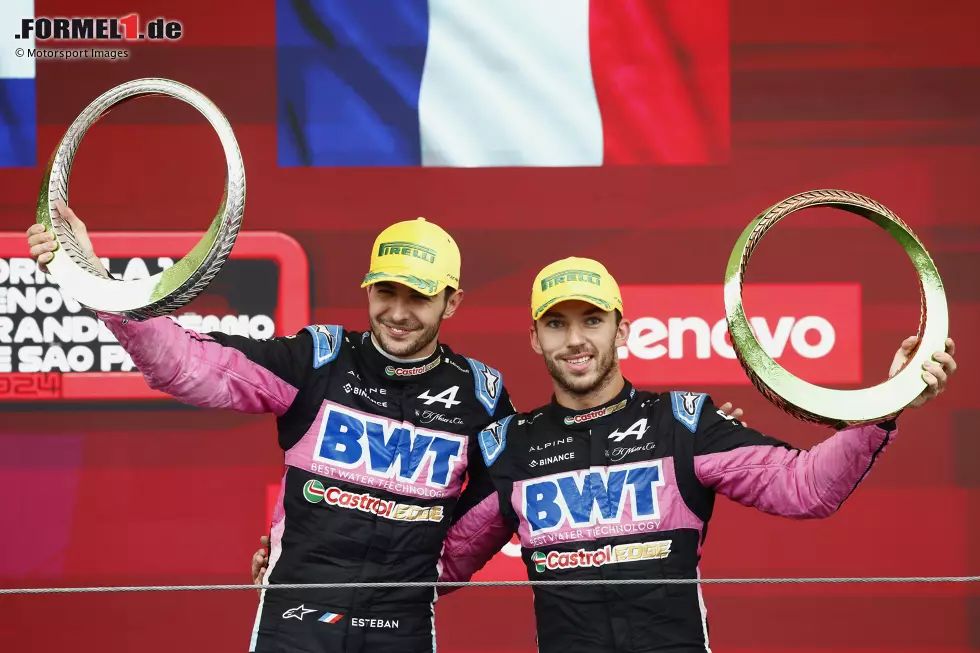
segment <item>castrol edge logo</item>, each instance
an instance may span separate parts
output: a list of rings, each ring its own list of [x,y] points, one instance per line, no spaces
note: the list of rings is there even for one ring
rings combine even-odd
[[[604,565],[666,558],[670,553],[672,540],[660,540],[658,541],[628,544],[607,545],[597,550],[579,549],[573,552],[561,551],[535,551],[531,557],[536,573],[548,571],[564,570],[587,567],[599,567]]]
[[[619,348],[620,365],[625,376],[635,383],[660,384],[748,384],[749,380],[737,360],[729,339],[722,284],[621,286],[626,316],[632,323],[627,345]],[[766,284],[748,285],[743,288],[743,300],[750,325],[765,351],[777,362],[793,374],[811,383],[861,383],[861,288],[859,284]]]

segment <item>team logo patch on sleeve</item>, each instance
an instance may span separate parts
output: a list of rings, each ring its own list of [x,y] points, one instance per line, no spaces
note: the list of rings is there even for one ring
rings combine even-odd
[[[466,358],[473,372],[477,398],[486,409],[490,415],[494,415],[503,388],[502,377],[498,371],[474,359]]]
[[[514,414],[508,416],[499,422],[495,422],[479,433],[478,440],[485,463],[488,468],[494,463],[506,446],[506,434],[509,423],[513,418]]]
[[[675,418],[691,432],[696,433],[703,406],[707,398],[707,394],[699,393],[672,391],[671,397],[672,410]]]
[[[342,336],[342,327],[338,325],[315,325],[304,327],[310,332],[313,337],[314,344],[313,357],[313,368],[318,369],[331,362],[336,358],[339,352]]]

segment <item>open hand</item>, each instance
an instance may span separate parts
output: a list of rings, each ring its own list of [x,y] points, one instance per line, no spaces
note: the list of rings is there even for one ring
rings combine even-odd
[[[262,585],[268,566],[268,556],[267,549],[270,544],[269,536],[261,536],[260,541],[262,547],[253,554],[251,569],[252,570],[253,584],[258,585]]]
[[[733,405],[729,402],[727,402],[720,406],[719,405],[719,410],[729,416],[739,421],[743,426],[747,426],[746,422],[740,419],[743,412],[740,408],[732,410]]]
[[[85,225],[74,213],[71,209],[60,200],[56,202],[57,215],[53,217],[53,223],[57,226],[60,220],[74,235],[81,252],[96,269],[107,274],[102,263],[98,258],[95,253]],[[27,231],[28,243],[31,257],[37,261],[39,269],[44,273],[48,273],[47,264],[51,262],[58,247],[54,234],[46,229],[44,225],[35,223]]]
[[[953,357],[955,352],[955,343],[950,337],[945,340],[945,351],[934,352],[931,360],[923,364],[922,379],[928,385],[919,396],[909,404],[909,408],[918,408],[939,395],[946,389],[949,377],[956,371],[957,366]],[[919,342],[918,336],[911,336],[904,341],[894,357],[888,376],[892,377],[900,371]]]

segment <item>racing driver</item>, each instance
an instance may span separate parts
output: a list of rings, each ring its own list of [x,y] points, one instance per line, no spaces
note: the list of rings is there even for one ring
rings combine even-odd
[[[716,493],[771,514],[798,519],[827,517],[837,511],[897,434],[895,420],[843,430],[807,451],[748,428],[716,407],[707,394],[685,391],[655,393],[635,389],[621,374],[616,348],[626,343],[629,329],[617,283],[598,261],[571,258],[555,262],[541,271],[533,283],[531,345],[543,357],[554,384],[552,403],[527,413],[507,416],[479,434],[482,455],[490,473],[483,494],[467,489],[447,538],[441,581],[466,581],[517,533],[530,580],[697,579],[701,552]],[[533,585],[539,652],[544,653],[710,651],[705,607],[698,584],[564,585],[552,587]],[[945,352],[936,352],[921,374],[928,386],[910,406],[918,407],[942,392],[955,369],[953,341],[947,339]],[[916,343],[915,337],[906,340],[895,356],[889,375],[899,372]]]
[[[221,333],[197,334],[165,316],[136,323],[108,313],[98,315],[129,354],[149,386],[193,406],[276,414],[285,470],[271,528],[271,552],[263,587],[277,584],[411,582],[436,582],[442,545],[466,474],[470,483],[486,472],[475,434],[515,411],[498,370],[454,352],[438,339],[441,323],[457,311],[464,295],[460,287],[461,254],[454,240],[440,227],[421,218],[394,224],[377,236],[362,288],[366,288],[370,329],[360,333],[335,325],[311,325],[292,335],[260,341]],[[434,589],[423,587],[262,590],[250,646],[255,653],[384,652],[410,653],[435,651]],[[58,245],[41,224],[27,230],[30,251],[44,272]],[[90,264],[105,274],[81,220],[61,202],[59,216],[75,234]]]

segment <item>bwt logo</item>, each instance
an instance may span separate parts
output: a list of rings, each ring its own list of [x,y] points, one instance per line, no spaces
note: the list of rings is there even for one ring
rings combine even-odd
[[[390,421],[380,418],[357,414],[334,407],[328,409],[316,447],[314,457],[318,460],[353,470],[365,464],[367,472],[382,478],[396,478],[404,482],[416,483],[426,460],[431,460],[425,484],[445,488],[448,484],[455,462],[461,458],[464,437],[416,429],[410,423]]]
[[[15,39],[29,39],[33,36],[37,41],[60,40],[124,40],[129,41],[146,39],[153,40],[179,40],[184,32],[181,22],[158,18],[147,23],[145,33],[140,28],[140,18],[137,13],[117,18],[94,18],[90,17],[70,18],[22,18],[20,32],[14,35]]]
[[[617,523],[623,519],[625,506],[630,505],[633,520],[660,520],[660,513],[656,487],[665,485],[660,460],[591,471],[584,470],[551,476],[526,483],[523,488],[523,511],[533,535],[550,532],[568,525],[572,528]]]

